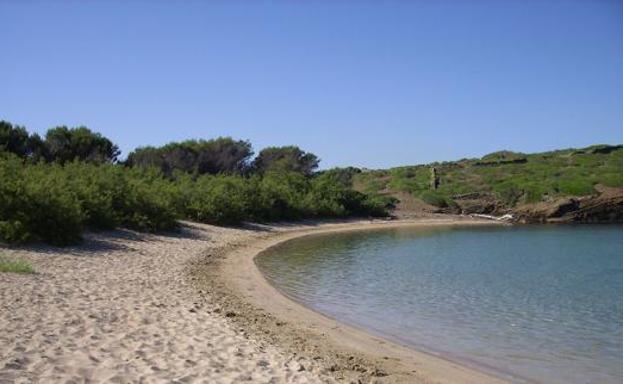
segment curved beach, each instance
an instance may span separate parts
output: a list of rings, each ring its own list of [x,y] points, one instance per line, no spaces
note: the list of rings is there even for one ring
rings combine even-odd
[[[290,353],[308,358],[320,365],[324,371],[340,381],[354,382],[413,383],[500,383],[508,381],[473,366],[452,361],[443,357],[405,347],[368,333],[361,329],[341,323],[300,304],[282,294],[266,280],[255,264],[254,259],[263,252],[272,247],[295,238],[318,234],[376,229],[393,227],[473,225],[494,224],[490,221],[459,217],[392,221],[362,221],[336,224],[323,224],[315,226],[299,226],[238,246],[210,266],[218,265],[202,283],[211,287],[218,301],[235,321],[255,336],[269,341]]]
[[[76,382],[215,383],[251,382],[278,383],[362,382],[405,383],[498,383],[503,381],[479,371],[429,354],[408,349],[335,321],[291,301],[267,283],[253,262],[254,256],[271,246],[292,238],[318,233],[416,225],[463,225],[492,223],[457,217],[400,221],[315,222],[234,228],[185,223],[179,232],[154,235],[122,230],[88,234],[81,245],[63,248],[42,245],[1,249],[7,256],[20,258],[30,263],[37,273],[29,275],[1,274],[0,284],[0,382],[22,383],[39,382],[72,383]]]

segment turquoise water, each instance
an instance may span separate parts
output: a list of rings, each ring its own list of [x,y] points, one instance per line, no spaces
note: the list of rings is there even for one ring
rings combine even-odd
[[[313,236],[290,241],[264,253],[256,261],[264,275],[282,292],[307,306],[332,317],[409,346],[435,353],[510,377],[517,382],[572,383],[623,383],[623,226],[581,226],[474,227],[425,229],[407,228]]]

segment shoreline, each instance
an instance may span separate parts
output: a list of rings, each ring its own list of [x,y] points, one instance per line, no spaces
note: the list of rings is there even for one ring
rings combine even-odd
[[[269,233],[265,236],[239,244],[208,263],[215,271],[206,274],[205,268],[197,274],[204,275],[200,285],[209,289],[210,294],[225,309],[225,315],[252,335],[276,345],[290,353],[317,362],[323,372],[339,381],[355,382],[408,383],[504,383],[512,379],[500,377],[500,373],[466,361],[457,362],[440,354],[405,346],[352,325],[347,325],[302,305],[282,293],[265,278],[255,263],[255,258],[278,244],[297,238],[322,234],[406,227],[483,225],[502,225],[497,222],[460,217],[388,221],[375,220],[340,223],[323,223],[311,226],[299,225]]]

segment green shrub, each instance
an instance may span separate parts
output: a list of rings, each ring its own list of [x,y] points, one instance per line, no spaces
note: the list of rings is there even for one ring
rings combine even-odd
[[[269,221],[297,219],[308,216],[313,216],[313,213],[309,211],[305,198],[310,188],[310,184],[309,179],[300,173],[290,172],[268,172],[260,179],[254,178],[254,193],[252,213],[253,218],[260,221]]]
[[[523,196],[524,202],[529,203],[533,203],[537,202],[542,201],[544,196],[547,194],[550,189],[546,185],[538,184],[527,184],[523,186],[523,191],[524,195]]]
[[[160,170],[140,167],[130,168],[113,164],[91,164],[75,161],[62,164],[31,163],[10,155],[0,159],[0,241],[11,243],[40,240],[59,246],[76,242],[85,228],[97,230],[124,227],[145,231],[155,231],[174,228],[179,217],[214,224],[237,224],[244,221],[271,221],[296,219],[306,217],[329,217],[386,215],[384,202],[353,190],[350,186],[353,171],[345,170],[324,172],[312,177],[295,172],[267,172],[263,175],[245,176],[211,175],[197,176],[176,172],[164,176]]]
[[[79,201],[84,214],[84,221],[85,225],[92,229],[112,229],[121,224],[121,218],[118,211],[114,209],[113,201],[117,201],[123,197],[124,191],[125,179],[119,167],[111,166],[100,166],[102,167],[89,166],[78,162],[74,162],[65,166],[64,172],[58,176],[65,178],[65,181],[75,193]]]
[[[194,220],[207,223],[220,224],[236,224],[249,218],[249,193],[243,178],[234,176],[224,176],[202,176],[198,178],[192,187],[186,211],[188,217]]]
[[[437,192],[429,190],[426,191],[423,191],[417,194],[417,198],[418,197],[426,203],[437,207],[444,208],[449,206],[449,199]]]
[[[0,221],[0,241],[8,243],[21,243],[25,242],[31,238],[31,234],[24,225],[19,219],[6,219]]]
[[[26,274],[30,274],[34,273],[34,269],[28,262],[21,259],[10,258],[0,255],[0,272],[4,272]]]
[[[389,211],[395,207],[395,205],[398,201],[398,199],[392,196],[382,195],[365,195],[363,199],[360,204],[359,213],[355,212],[352,214],[360,216],[385,217],[389,215]]]
[[[497,161],[514,160],[521,159],[525,158],[525,154],[506,150],[502,150],[488,154],[482,157],[482,160],[487,161]]]
[[[332,217],[349,216],[383,216],[387,215],[386,202],[379,198],[374,199],[367,195],[356,191],[350,188],[350,185],[340,181],[339,176],[334,173],[326,173],[317,176],[312,179],[309,191],[306,197],[306,204],[310,213],[316,216]]]
[[[616,173],[612,172],[614,173],[608,173],[603,175],[600,181],[603,184],[607,186],[614,187],[623,187],[623,172]]]
[[[24,166],[18,158],[10,158],[0,162],[0,223],[0,240],[5,242],[14,243],[32,240],[40,240],[57,245],[63,245],[75,242],[80,239],[84,217],[77,197],[70,189],[60,176],[60,166],[49,166],[41,164],[30,166]]]
[[[139,230],[154,232],[155,231],[172,229],[177,226],[178,213],[175,208],[174,201],[176,197],[175,188],[158,173],[142,174],[140,170],[133,170],[127,173],[127,183],[124,190],[124,196],[115,200],[113,206],[120,217],[121,225],[127,227]]]
[[[503,182],[493,186],[493,190],[497,197],[508,206],[515,206],[519,200],[523,195],[523,190],[515,183],[508,181]]]
[[[587,195],[593,193],[594,191],[593,185],[590,180],[582,179],[564,179],[557,182],[557,188],[561,193],[566,194],[578,196]]]
[[[35,238],[56,245],[64,245],[74,243],[81,238],[84,217],[79,201],[74,193],[65,184],[57,183],[55,179],[45,177],[41,175],[33,175],[27,179],[27,184],[24,199],[24,210],[26,214],[26,225]]]
[[[11,243],[40,240],[57,245],[64,245],[77,242],[84,228],[99,229],[110,229],[120,226],[152,231],[175,228],[177,216],[174,203],[173,184],[158,174],[128,169],[115,165],[95,165],[75,162],[62,166],[58,164],[25,164],[22,160],[12,157],[0,161],[0,241]]]
[[[67,183],[77,196],[85,216],[84,221],[85,225],[92,229],[110,229],[120,226],[141,230],[152,231],[175,228],[177,216],[174,203],[175,197],[175,190],[172,183],[161,175],[158,171],[151,169],[128,169],[115,165],[92,165],[75,162],[64,167],[64,174]]]

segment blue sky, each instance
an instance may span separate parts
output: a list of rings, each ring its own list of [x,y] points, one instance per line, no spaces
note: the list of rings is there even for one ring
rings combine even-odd
[[[495,150],[508,149],[528,152],[601,143],[623,143],[623,1],[349,1],[264,2],[14,1],[0,0],[0,85],[0,117],[41,133],[54,125],[86,125],[117,142],[125,154],[138,145],[157,145],[176,140],[225,136],[251,140],[256,151],[268,145],[295,144],[320,156],[323,167],[351,165],[376,168],[479,156]]]

